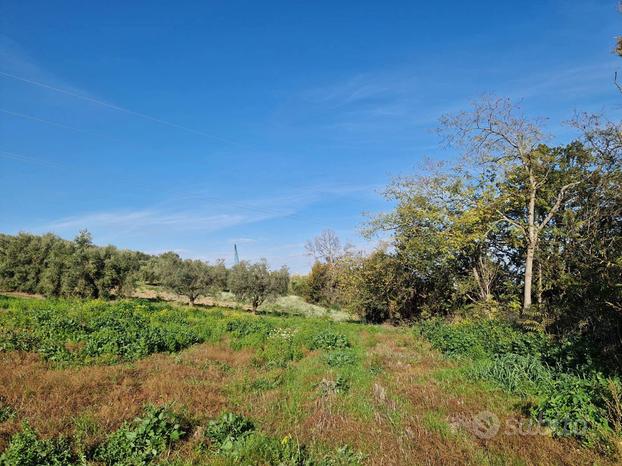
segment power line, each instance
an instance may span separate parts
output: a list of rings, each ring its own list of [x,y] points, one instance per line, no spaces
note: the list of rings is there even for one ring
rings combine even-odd
[[[15,112],[0,108],[0,112],[13,116],[30,120],[69,130],[89,135],[107,138],[108,139],[115,140],[104,134],[98,133],[93,132],[70,126],[60,123],[26,114]]]
[[[51,162],[46,161],[39,158],[28,156],[21,154],[0,149],[0,157],[24,162],[37,164],[46,166],[57,167],[57,165]]]
[[[114,110],[138,117],[147,120],[195,134],[210,138],[224,143],[238,146],[242,146],[241,144],[198,130],[143,113],[135,111],[97,99],[74,92],[69,90],[54,86],[41,82],[4,72],[0,70],[0,75],[9,78],[50,90],[67,95]]]
[[[117,111],[160,124],[237,146],[244,147],[244,145],[198,130],[181,125],[143,113],[135,111],[62,88],[38,81],[0,71],[0,76],[2,76],[63,94]],[[302,214],[298,212],[289,212],[280,210],[261,208],[251,205],[212,196],[200,196],[204,199],[219,201],[225,205],[253,212],[266,214],[268,218],[259,220],[264,221],[276,218],[299,218]],[[4,113],[87,134],[97,135],[88,131],[25,114],[0,109]],[[4,157],[16,160],[52,166],[56,165],[37,158],[0,150]],[[313,221],[309,222],[307,215],[304,219],[307,225],[320,225]]]

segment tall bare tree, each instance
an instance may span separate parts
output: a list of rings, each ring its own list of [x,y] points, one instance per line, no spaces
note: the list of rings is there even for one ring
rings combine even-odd
[[[344,251],[340,240],[334,231],[327,228],[312,240],[307,241],[305,248],[308,255],[313,257],[317,261],[325,262],[330,265],[335,264]]]
[[[469,159],[481,169],[480,176],[490,184],[505,183],[513,186],[514,190],[499,194],[496,211],[500,220],[507,222],[518,230],[522,238],[525,252],[524,262],[523,313],[532,306],[533,266],[540,236],[543,230],[563,205],[579,181],[572,181],[562,186],[551,196],[549,184],[549,176],[560,162],[560,154],[544,149],[546,136],[542,130],[542,121],[529,119],[508,99],[487,97],[472,105],[471,110],[443,117],[441,121],[441,132],[448,143],[462,148]],[[509,216],[505,207],[516,200],[510,198],[517,196],[524,200],[523,214]]]

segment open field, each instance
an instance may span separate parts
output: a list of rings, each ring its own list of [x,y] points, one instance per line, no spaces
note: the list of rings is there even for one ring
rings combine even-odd
[[[324,317],[335,321],[360,320],[360,317],[353,315],[341,310],[331,309],[321,306],[305,302],[301,297],[293,295],[280,296],[261,305],[259,310],[266,313],[310,317]],[[158,300],[182,304],[188,304],[188,299],[161,287],[146,285],[142,285],[132,292],[132,297],[140,299]],[[205,306],[231,308],[250,311],[252,306],[237,301],[231,292],[219,292],[209,296],[202,296],[196,299],[196,304]]]
[[[111,303],[95,301],[43,300],[1,297],[0,358],[0,451],[4,450],[3,464],[38,464],[36,460],[23,462],[42,452],[66,464],[248,464],[608,464],[614,462],[570,439],[554,439],[544,431],[526,433],[514,428],[525,419],[521,413],[522,400],[469,377],[461,364],[445,359],[411,329],[295,317],[254,316],[231,310],[190,308],[136,301]],[[494,434],[483,413],[479,423],[472,416],[488,411],[498,417],[501,428]]]

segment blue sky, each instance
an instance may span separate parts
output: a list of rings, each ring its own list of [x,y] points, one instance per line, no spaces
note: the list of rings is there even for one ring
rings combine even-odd
[[[622,20],[614,0],[498,2],[334,1],[148,1],[1,1],[0,8],[0,232],[51,231],[70,239],[83,227],[93,232],[95,242],[157,253],[172,249],[185,257],[232,260],[234,242],[243,259],[267,258],[274,266],[287,265],[295,272],[305,272],[311,262],[304,254],[304,242],[326,228],[333,228],[344,240],[369,249],[358,233],[367,213],[389,208],[378,193],[394,176],[415,171],[426,158],[451,158],[432,132],[441,114],[462,109],[485,92],[522,100],[525,111],[550,118],[548,127],[562,142],[573,135],[561,123],[577,111],[602,111],[619,118],[622,97],[612,84],[613,74],[622,64],[611,52]]]

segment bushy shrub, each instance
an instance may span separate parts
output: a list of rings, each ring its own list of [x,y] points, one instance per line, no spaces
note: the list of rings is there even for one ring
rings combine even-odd
[[[58,362],[69,362],[80,363],[94,359],[100,361],[133,360],[157,352],[176,352],[193,344],[204,341],[204,337],[191,330],[188,320],[177,314],[168,318],[151,318],[149,314],[154,313],[156,308],[141,303],[125,302],[112,304],[96,302],[76,303],[75,308],[68,308],[47,302],[48,308],[39,309],[39,303],[32,308],[6,316],[7,328],[0,332],[0,351],[37,351],[47,360]]]
[[[142,465],[151,461],[172,444],[182,438],[186,434],[183,420],[173,413],[166,407],[160,407],[148,406],[141,417],[137,418],[131,423],[126,423],[109,437],[95,452],[95,460],[107,465]]]
[[[434,319],[416,325],[417,331],[431,342],[432,346],[450,357],[465,356],[475,359],[474,365],[469,370],[469,375],[496,383],[508,392],[531,398],[529,409],[531,416],[557,436],[570,436],[578,438],[589,444],[610,445],[606,440],[615,426],[622,425],[622,403],[616,404],[611,387],[619,387],[614,379],[606,379],[596,369],[588,351],[581,345],[574,346],[575,340],[549,341],[541,332],[523,331],[507,324],[494,321],[467,321],[452,323],[439,319]]]
[[[24,424],[21,431],[13,435],[8,446],[0,456],[0,465],[5,466],[69,466],[77,463],[77,459],[73,456],[70,442],[66,438],[48,439],[40,439],[36,432],[27,424]]]
[[[428,339],[434,348],[451,357],[457,356],[468,355],[474,357],[483,357],[486,353],[482,342],[478,340],[474,333],[465,331],[463,328],[457,328],[447,323],[441,319],[430,319],[419,324],[415,327],[417,331]]]
[[[255,318],[256,319],[248,318],[230,319],[226,324],[226,331],[235,337],[240,338],[258,334],[267,337],[274,328],[272,324],[263,319]]]
[[[425,321],[415,327],[417,331],[431,342],[434,348],[449,356],[466,356],[478,358],[501,354],[510,353],[525,355],[539,356],[547,347],[547,339],[544,334],[537,332],[528,332],[522,331],[508,324],[498,321],[490,320],[465,321],[454,323],[450,323],[442,319],[438,318]]]
[[[99,356],[105,354],[118,356],[123,359],[134,360],[156,352],[175,352],[201,341],[200,337],[189,330],[172,327],[166,327],[162,326],[154,327],[146,323],[141,327],[134,325],[133,321],[128,321],[127,326],[122,330],[115,327],[102,327],[89,335],[82,353],[88,356]]]
[[[584,335],[576,334],[567,334],[562,338],[558,338],[549,345],[543,356],[547,363],[560,371],[571,372],[577,374],[584,373],[607,368],[609,362],[599,360],[595,347],[592,341]]]
[[[33,323],[38,330],[40,336],[63,338],[70,338],[85,331],[85,325],[76,318],[56,309],[37,310],[31,314]]]
[[[40,345],[40,338],[39,338],[31,332],[23,330],[11,330],[0,330],[0,352],[7,351],[33,351]]]
[[[350,347],[350,343],[346,336],[342,334],[334,332],[330,330],[324,330],[314,336],[309,345],[309,349],[313,350],[318,349],[323,349],[327,350],[347,348]]]
[[[605,399],[607,393],[605,381],[602,377],[585,378],[569,374],[559,374],[544,392],[543,398],[531,410],[533,416],[538,419],[552,431],[556,436],[571,436],[589,439],[590,435],[601,434],[611,431],[607,419],[607,413]]]

